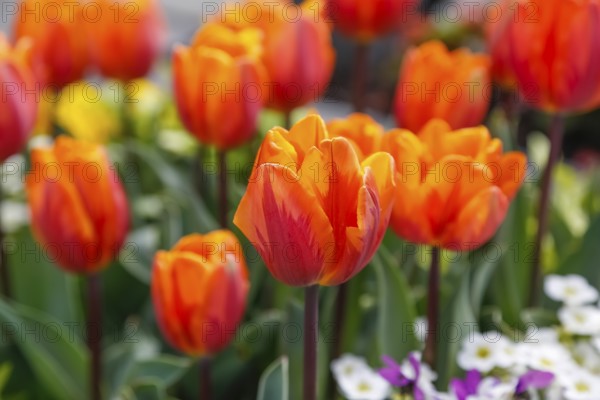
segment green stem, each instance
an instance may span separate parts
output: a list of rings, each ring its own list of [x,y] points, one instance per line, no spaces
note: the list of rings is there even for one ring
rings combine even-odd
[[[555,114],[552,120],[549,134],[550,144],[550,152],[547,164],[542,180],[538,212],[538,229],[535,240],[534,254],[530,280],[531,284],[531,288],[529,300],[529,306],[532,307],[539,305],[541,294],[542,275],[541,258],[543,249],[542,242],[548,228],[548,223],[550,199],[550,191],[553,173],[555,167],[560,155],[565,127],[564,117],[560,114]]]
[[[219,165],[219,218],[220,224],[222,228],[227,229],[229,224],[228,223],[228,191],[227,172],[227,168],[226,151],[219,150],[217,154]]]
[[[204,357],[199,360],[200,386],[200,400],[212,400],[213,396],[212,391],[211,363],[212,364],[210,357]]]
[[[1,290],[1,294],[6,298],[10,298],[11,296],[10,274],[8,264],[7,256],[5,252],[5,238],[4,233],[2,227],[2,204],[3,196],[2,187],[2,183],[0,180],[0,268]]]
[[[440,272],[440,249],[437,247],[432,247],[431,261],[431,265],[429,273],[428,293],[427,316],[428,324],[426,342],[423,357],[424,362],[428,364],[434,370],[437,357],[437,351],[439,316]]]
[[[304,330],[304,395],[304,400],[317,400],[317,388],[316,384],[317,378],[317,352],[318,318],[318,293],[319,289],[318,285],[306,287],[305,292]]]
[[[101,400],[101,377],[102,373],[101,366],[101,358],[102,322],[100,295],[100,277],[97,272],[87,276],[88,292],[88,346],[91,354],[90,375],[90,398],[93,400]]]

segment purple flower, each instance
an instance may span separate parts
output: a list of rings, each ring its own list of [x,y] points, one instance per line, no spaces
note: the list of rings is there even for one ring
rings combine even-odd
[[[386,366],[379,370],[380,375],[392,385],[397,387],[406,388],[412,392],[415,400],[425,400],[425,395],[423,391],[419,386],[419,380],[421,373],[421,364],[417,353],[409,353],[407,360],[402,365],[398,364],[395,360],[388,356],[383,356],[382,359]]]
[[[525,392],[530,388],[537,389],[542,389],[548,387],[552,383],[554,379],[554,375],[549,372],[540,371],[536,370],[530,370],[524,374],[520,377],[516,386],[515,394],[521,394]]]
[[[466,373],[466,376],[464,380],[454,378],[451,381],[450,385],[454,393],[457,397],[457,400],[466,400],[469,395],[476,395],[477,393],[478,387],[481,381],[481,375],[479,371],[475,370],[471,370]]]

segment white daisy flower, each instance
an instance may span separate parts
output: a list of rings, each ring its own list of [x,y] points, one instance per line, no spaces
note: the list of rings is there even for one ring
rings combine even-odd
[[[569,378],[562,380],[564,390],[563,395],[565,400],[598,400],[600,397],[600,376],[594,375],[583,369],[576,369],[571,371]]]
[[[561,344],[541,344],[540,345],[530,346],[526,349],[527,353],[528,364],[530,368],[542,371],[546,371],[554,373],[558,375],[563,371],[575,366],[570,354]]]
[[[491,371],[498,363],[499,357],[500,359],[501,346],[497,346],[498,338],[495,334],[489,336],[485,336],[479,333],[475,333],[473,337],[464,342],[462,347],[457,356],[458,365],[464,370],[469,370],[474,369],[485,373]]]
[[[578,275],[567,275],[563,276],[557,275],[548,275],[545,279],[544,286],[544,290],[548,297],[554,300],[562,302],[570,306],[577,306],[595,302],[598,298],[598,291],[588,283],[586,279]]]
[[[371,371],[371,369],[364,358],[352,354],[346,353],[331,362],[331,369],[336,380],[348,377],[349,378],[364,371]]]
[[[563,307],[558,312],[558,317],[561,323],[567,332],[574,334],[585,335],[595,335],[600,334],[600,310],[594,306],[581,306],[577,307]]]
[[[343,375],[337,380],[341,393],[349,400],[383,400],[390,396],[391,392],[391,385],[377,373],[375,371],[367,369],[358,370],[351,375]]]

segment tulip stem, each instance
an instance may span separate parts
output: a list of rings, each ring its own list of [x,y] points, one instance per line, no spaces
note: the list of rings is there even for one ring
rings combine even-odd
[[[363,112],[366,107],[366,100],[368,76],[368,67],[369,45],[365,43],[358,43],[355,52],[355,61],[353,75],[354,86],[353,101],[354,110],[357,112]]]
[[[285,129],[290,130],[292,126],[292,112],[290,111],[285,111],[284,114],[284,121]]]
[[[428,364],[434,370],[437,354],[437,330],[439,323],[439,303],[440,281],[440,249],[437,247],[432,247],[431,258],[431,264],[429,273],[428,292],[427,317],[428,324],[425,348],[423,355],[424,362]]]
[[[318,292],[319,288],[317,284],[306,288],[305,291],[304,331],[305,331],[304,338],[304,400],[317,400],[317,389],[316,385],[317,375],[317,345],[318,323]]]
[[[542,271],[541,265],[542,245],[543,239],[546,233],[548,225],[550,198],[550,189],[552,180],[553,172],[560,155],[565,127],[564,117],[557,113],[552,119],[549,135],[550,143],[550,153],[548,158],[547,165],[542,180],[538,212],[538,230],[536,235],[533,259],[533,263],[531,271],[529,306],[532,307],[539,305],[541,291]]]
[[[217,154],[219,165],[219,219],[221,227],[225,229],[228,228],[228,195],[227,168],[226,151],[218,150]]]
[[[345,319],[347,307],[347,303],[348,281],[338,286],[338,291],[336,295],[334,320],[333,333],[333,344],[331,353],[330,362],[338,358],[342,352],[342,333],[344,332],[343,327],[345,323]],[[335,398],[335,394],[336,382],[333,373],[330,372],[330,378],[328,386],[328,394],[327,398]]]
[[[199,363],[200,383],[201,387],[200,394],[200,400],[211,400],[213,396],[212,395],[211,369],[212,363],[210,357],[204,357],[200,359]]]
[[[1,181],[0,184],[0,279],[2,280],[1,285],[1,294],[6,298],[11,298],[10,277],[10,273],[9,273],[7,256],[5,252],[5,241],[4,232],[2,228],[2,197],[3,195]]]
[[[101,400],[101,395],[100,385],[101,381],[101,351],[102,329],[102,319],[100,297],[100,277],[98,272],[87,276],[88,292],[88,313],[87,336],[89,349],[91,354],[90,379],[91,400]]]

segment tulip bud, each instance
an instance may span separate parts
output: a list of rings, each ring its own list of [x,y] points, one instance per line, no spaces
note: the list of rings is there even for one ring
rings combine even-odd
[[[162,12],[157,0],[97,0],[100,17],[98,21],[89,24],[90,32],[89,36],[91,50],[94,62],[104,76],[121,80],[127,81],[143,77],[147,75],[160,52],[165,33],[165,26]]]
[[[390,155],[385,153],[374,153],[361,162],[349,141],[342,137],[331,138],[320,116],[311,115],[294,125],[290,131],[277,127],[268,132],[259,151],[247,190],[240,203],[233,221],[255,246],[275,278],[291,286],[338,285],[350,279],[364,268],[373,256],[382,239],[388,224],[394,188],[393,161]]]
[[[174,91],[179,114],[185,126],[202,142],[214,145],[223,151],[237,146],[248,140],[255,134],[257,118],[264,100],[261,92],[265,74],[263,65],[258,58],[260,53],[260,33],[254,30],[235,32],[223,26],[208,24],[199,31],[192,47],[177,46],[173,57]]]
[[[488,41],[496,68],[496,72],[509,70],[513,74],[523,100],[530,106],[550,112],[583,112],[598,107],[600,103],[600,39],[600,25],[598,21],[600,17],[600,3],[596,0],[525,0],[521,1],[505,0],[504,5],[505,16],[496,22],[490,22]],[[502,74],[510,76],[507,71]]]
[[[89,63],[89,54],[86,30],[86,20],[83,14],[83,6],[79,1],[61,0],[23,0],[19,7],[19,12],[15,19],[14,30],[15,38],[28,37],[32,39],[34,56],[40,61],[44,68],[42,80],[46,83],[55,86],[56,91],[68,84],[81,79]]]
[[[226,347],[233,337],[236,329],[244,314],[249,286],[248,274],[240,243],[230,231],[221,230],[202,235],[196,234],[183,237],[170,251],[159,251],[155,256],[152,274],[151,293],[158,323],[164,335],[174,347],[189,355],[198,356],[214,354]]]
[[[489,106],[491,98],[490,62],[488,56],[473,54],[468,49],[460,49],[450,52],[441,41],[429,41],[407,52],[401,68],[395,101],[395,114],[398,126],[416,132],[420,131],[431,119],[438,118],[444,119],[453,129],[472,127],[482,123]]]
[[[67,271],[79,273],[92,273],[106,266],[118,253],[125,239],[129,224],[129,213],[125,193],[103,147],[93,144],[61,136],[55,142],[52,148],[38,148],[33,150],[31,154],[32,171],[27,175],[26,186],[34,234],[52,259]]]
[[[24,146],[35,123],[38,99],[36,84],[32,70],[28,64],[31,56],[31,42],[26,39],[21,39],[13,49],[4,35],[0,32],[0,102],[2,106],[0,110],[0,164],[10,156],[19,152]]]

